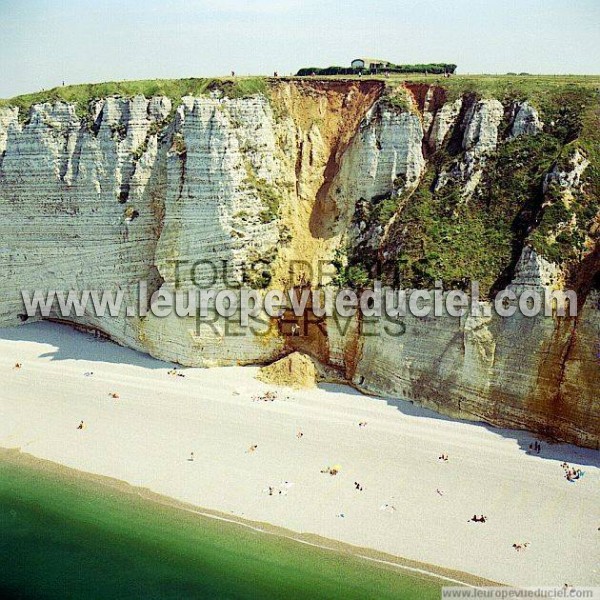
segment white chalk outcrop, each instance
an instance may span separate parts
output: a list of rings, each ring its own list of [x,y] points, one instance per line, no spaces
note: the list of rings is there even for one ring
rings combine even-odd
[[[437,191],[449,183],[460,184],[462,196],[467,199],[472,195],[481,180],[486,157],[496,149],[499,139],[499,128],[504,116],[504,107],[497,99],[483,99],[472,104],[466,111],[462,120],[461,127],[464,132],[462,137],[461,146],[464,151],[449,171],[443,172],[437,177],[436,187]]]
[[[517,137],[523,135],[535,135],[543,130],[544,123],[540,120],[538,111],[527,101],[515,103],[512,108],[513,117],[509,137]]]

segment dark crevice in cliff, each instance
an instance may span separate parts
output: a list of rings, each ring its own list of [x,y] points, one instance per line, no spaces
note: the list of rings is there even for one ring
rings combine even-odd
[[[450,157],[455,157],[463,153],[463,140],[467,124],[466,116],[478,99],[475,94],[464,94],[462,105],[454,126],[450,132],[450,136],[446,145],[446,151]]]
[[[422,144],[422,152],[425,159],[429,159],[435,152],[435,148],[431,139],[431,135],[437,114],[447,101],[448,94],[446,89],[438,85],[433,85],[422,83],[412,83],[406,82],[405,86],[411,94],[421,116],[427,111],[431,116],[430,122],[428,128],[424,132]]]
[[[300,180],[302,169],[302,163],[303,155],[304,143],[301,139],[298,143],[296,159],[295,166],[295,186],[296,196],[300,196]]]
[[[81,172],[81,162],[82,158],[85,135],[85,129],[80,129],[79,133],[78,133],[74,151],[72,157],[72,164],[73,180],[75,181],[79,179]]]
[[[511,255],[510,260],[494,282],[490,290],[490,296],[493,297],[508,286],[513,281],[516,267],[524,249],[528,237],[537,224],[539,224],[543,207],[544,199],[543,184],[540,180],[533,195],[531,195],[520,209],[511,226],[513,237],[511,244]]]
[[[42,320],[65,325],[81,332],[91,334],[95,337],[98,338],[112,341],[119,344],[118,340],[114,339],[111,335],[95,324],[90,324],[58,317],[43,317]]]
[[[123,183],[120,185],[120,189],[118,197],[118,201],[122,204],[127,202],[129,195],[130,191],[130,187],[129,183]]]
[[[577,294],[578,308],[578,313],[581,311],[591,290],[596,289],[600,289],[600,245],[596,244],[592,252],[585,256],[576,268],[572,270],[568,282],[571,288],[575,290]]]

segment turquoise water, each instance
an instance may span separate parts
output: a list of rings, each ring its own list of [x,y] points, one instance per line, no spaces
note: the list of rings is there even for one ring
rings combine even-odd
[[[229,598],[234,599],[303,598],[354,599],[363,598],[421,600],[440,597],[440,581],[409,575],[396,568],[380,567],[351,555],[314,548],[280,537],[252,531],[237,524],[221,522],[161,504],[98,481],[77,477],[65,470],[33,467],[31,463],[13,455],[7,459],[0,456],[0,597],[30,599],[150,599]]]

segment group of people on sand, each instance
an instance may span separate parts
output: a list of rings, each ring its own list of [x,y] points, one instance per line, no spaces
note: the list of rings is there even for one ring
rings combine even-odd
[[[522,543],[513,543],[512,547],[518,552],[520,552],[528,547],[529,543],[530,542],[526,542]]]
[[[536,439],[535,441],[529,444],[529,452],[531,453],[535,452],[536,454],[540,454],[541,449],[541,445]]]
[[[283,481],[277,486],[273,486],[269,485],[265,490],[262,490],[267,492],[269,496],[278,495],[283,496],[287,496],[288,492],[287,490],[294,485],[292,482],[287,481]]]
[[[565,473],[565,477],[569,482],[573,482],[581,478],[585,474],[580,468],[572,467],[564,461],[561,465]]]
[[[326,467],[319,472],[329,474],[333,476],[334,476],[338,474],[339,472],[339,468],[334,466],[335,467]]]
[[[185,374],[177,369],[175,368],[170,370],[167,373],[168,375],[180,377],[185,377]]]
[[[475,522],[484,523],[487,521],[487,517],[483,515],[482,515],[479,517],[476,516],[476,515],[472,515],[474,516],[470,519],[470,522]]]
[[[252,396],[252,401],[254,402],[259,401],[268,402],[272,402],[278,398],[278,395],[276,391],[268,391],[263,394],[257,395]]]
[[[448,455],[446,454],[441,454],[438,458],[439,461],[448,462]]]
[[[355,489],[359,491],[363,491],[363,487],[360,483],[355,481],[354,483]]]

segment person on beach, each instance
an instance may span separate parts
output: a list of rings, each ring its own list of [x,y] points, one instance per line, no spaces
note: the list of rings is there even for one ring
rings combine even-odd
[[[21,369],[22,365],[22,364],[18,362],[16,363],[15,364],[14,369]]]
[[[79,430],[83,430],[85,426],[83,419],[79,424],[77,428]]]
[[[188,459],[189,462],[193,462],[194,460],[194,452],[191,452],[190,457]]]

